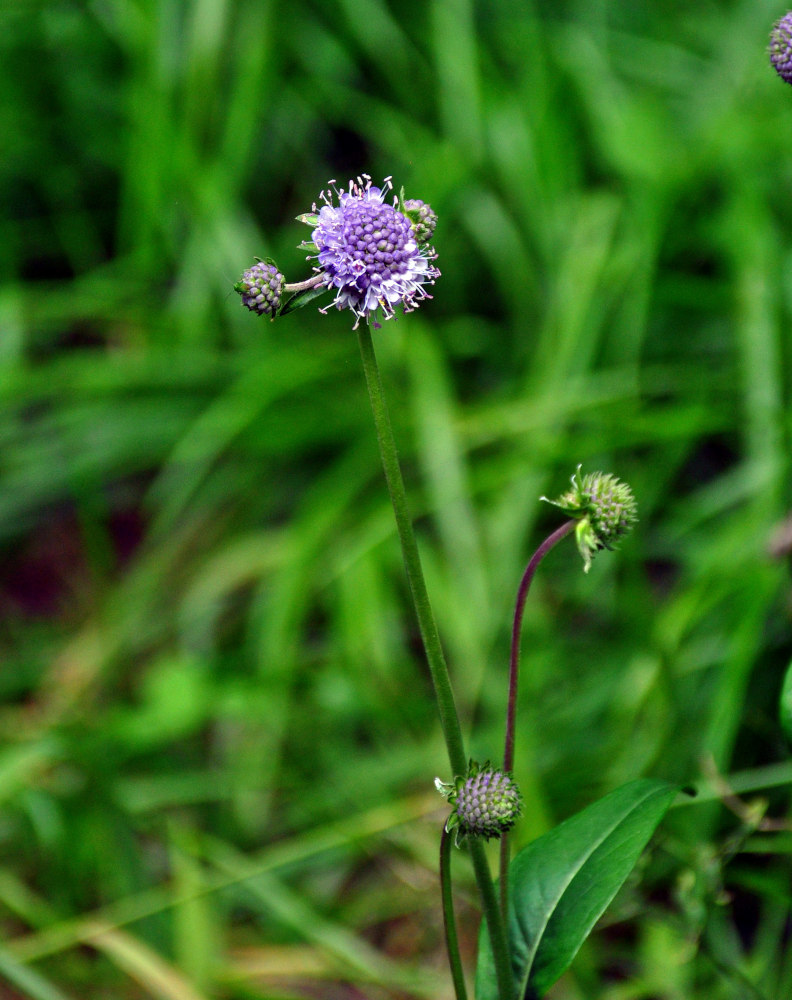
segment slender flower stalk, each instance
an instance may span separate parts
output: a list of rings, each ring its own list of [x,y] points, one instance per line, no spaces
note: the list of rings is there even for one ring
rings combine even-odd
[[[418,549],[407,504],[406,493],[375,354],[369,324],[357,324],[357,334],[386,481],[390,495],[401,545],[405,569],[433,684],[451,769],[454,775],[466,774],[468,763],[448,670],[425,583]],[[483,844],[477,839],[470,839],[469,848],[492,947],[500,1000],[513,1000],[513,980],[505,928]]]
[[[283,286],[285,292],[293,293],[315,288],[324,283],[324,278],[322,274],[315,274],[311,277],[301,282],[287,283]]]
[[[528,564],[521,581],[518,591],[512,630],[503,768],[508,774],[513,770],[520,659],[520,639],[525,605],[530,587],[537,568],[542,560],[552,548],[576,527],[576,519],[570,519],[557,528],[536,550]],[[500,853],[500,894],[503,919],[508,921],[508,883],[509,847],[508,833],[501,838]]]
[[[440,875],[441,891],[446,947],[454,989],[457,1000],[467,1000],[467,994],[459,947],[453,904],[451,869],[451,861],[452,839],[451,833],[444,824],[441,836],[440,849]]]
[[[520,639],[525,606],[531,584],[539,564],[552,548],[575,528],[576,522],[573,518],[564,523],[546,538],[533,555],[526,568],[519,587],[516,601],[511,640],[510,667],[503,767],[504,771],[510,772],[513,768],[516,721],[516,710],[518,690],[520,658]]]
[[[407,505],[406,493],[370,332],[368,325],[360,325],[357,331],[364,371],[368,388],[384,472],[392,503],[408,582],[433,683],[451,768],[456,775],[466,772],[467,763],[462,734],[448,670],[425,583],[417,545]]]

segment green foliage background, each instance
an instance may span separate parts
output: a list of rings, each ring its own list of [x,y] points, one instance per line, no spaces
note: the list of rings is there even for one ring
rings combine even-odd
[[[375,332],[433,599],[475,756],[499,756],[511,606],[525,561],[557,517],[536,498],[561,493],[577,464],[611,471],[634,486],[642,522],[617,555],[601,554],[586,578],[571,542],[548,557],[527,608],[516,774],[528,803],[517,846],[620,783],[643,774],[702,784],[699,800],[672,813],[644,868],[552,994],[558,1000],[789,998],[791,994],[789,754],[777,721],[777,699],[792,647],[789,574],[766,546],[790,508],[792,252],[792,95],[767,65],[767,32],[784,10],[766,0],[634,1],[196,0],[20,0],[0,7],[0,641],[3,747],[0,756],[0,974],[13,998],[449,998],[435,871],[442,806],[431,779],[450,779],[401,569],[349,315],[307,308],[273,325],[242,310],[230,287],[255,256],[274,256],[291,281],[308,276],[297,222],[332,177],[385,176],[437,209],[440,278],[432,302]],[[718,804],[717,773],[750,800],[759,792],[781,831]],[[477,927],[468,863],[457,856],[460,919],[470,961]]]

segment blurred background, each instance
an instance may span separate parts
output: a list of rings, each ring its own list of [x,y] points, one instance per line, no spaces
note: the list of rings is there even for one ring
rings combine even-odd
[[[587,577],[571,541],[547,557],[527,605],[516,770],[528,807],[514,839],[518,847],[620,783],[645,774],[700,786],[698,800],[670,812],[643,863],[551,996],[556,1000],[787,1000],[792,993],[789,749],[778,721],[779,692],[792,649],[789,550],[792,359],[792,94],[767,63],[767,33],[786,8],[761,0],[521,0],[294,0],[290,5],[257,0],[18,0],[0,6],[0,801],[0,997],[45,1000],[449,999],[436,876],[437,836],[446,811],[431,782],[451,778],[404,579],[349,313],[306,308],[274,324],[245,312],[231,286],[256,257],[272,256],[292,282],[309,276],[298,222],[332,178],[387,177],[436,209],[439,279],[432,302],[374,332],[427,575],[473,756],[500,757],[509,635],[515,590],[531,551],[560,520],[538,497],[559,495],[577,465],[611,472],[633,485],[642,519],[619,553],[601,553]],[[468,859],[454,857],[465,960],[473,964],[478,917]]]

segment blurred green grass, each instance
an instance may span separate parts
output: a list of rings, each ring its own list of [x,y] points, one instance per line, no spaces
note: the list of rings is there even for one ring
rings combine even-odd
[[[272,325],[242,311],[230,285],[256,255],[272,255],[294,281],[307,274],[296,221],[332,177],[387,176],[437,209],[440,278],[431,303],[376,333],[432,595],[475,756],[498,756],[512,599],[525,561],[554,518],[536,499],[561,492],[576,464],[612,471],[635,488],[642,522],[618,555],[602,554],[586,578],[571,545],[547,560],[527,608],[516,772],[530,805],[516,839],[525,841],[620,782],[644,773],[695,783],[708,755],[744,796],[766,795],[772,816],[788,816],[791,765],[776,719],[776,700],[792,648],[788,567],[767,557],[767,538],[789,512],[792,276],[792,96],[767,66],[766,34],[783,10],[760,0],[679,4],[333,0],[317,3],[29,0],[0,8],[0,470],[0,648],[4,746],[0,755],[0,972],[9,998],[449,997],[434,870],[441,808],[430,782],[447,767],[405,588],[349,317],[306,309]],[[790,997],[790,839],[742,825],[708,793],[672,815],[650,860],[553,994],[556,1000]],[[471,885],[463,857],[457,864],[468,955],[476,934]]]

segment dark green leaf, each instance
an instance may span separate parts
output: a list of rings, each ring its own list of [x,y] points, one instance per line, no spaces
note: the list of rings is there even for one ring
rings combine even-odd
[[[792,662],[787,669],[782,686],[779,702],[779,717],[781,725],[785,735],[789,741],[792,741]]]
[[[278,316],[283,316],[293,311],[306,305],[312,300],[328,291],[327,285],[319,285],[296,293],[289,299],[285,303],[278,314]]]
[[[518,998],[522,1000],[538,1000],[570,965],[579,948],[629,874],[677,792],[677,787],[658,780],[639,779],[614,791],[556,827],[521,851],[510,865],[509,939]],[[496,1000],[497,996],[491,950],[485,926],[482,922],[476,983],[476,1000]]]

